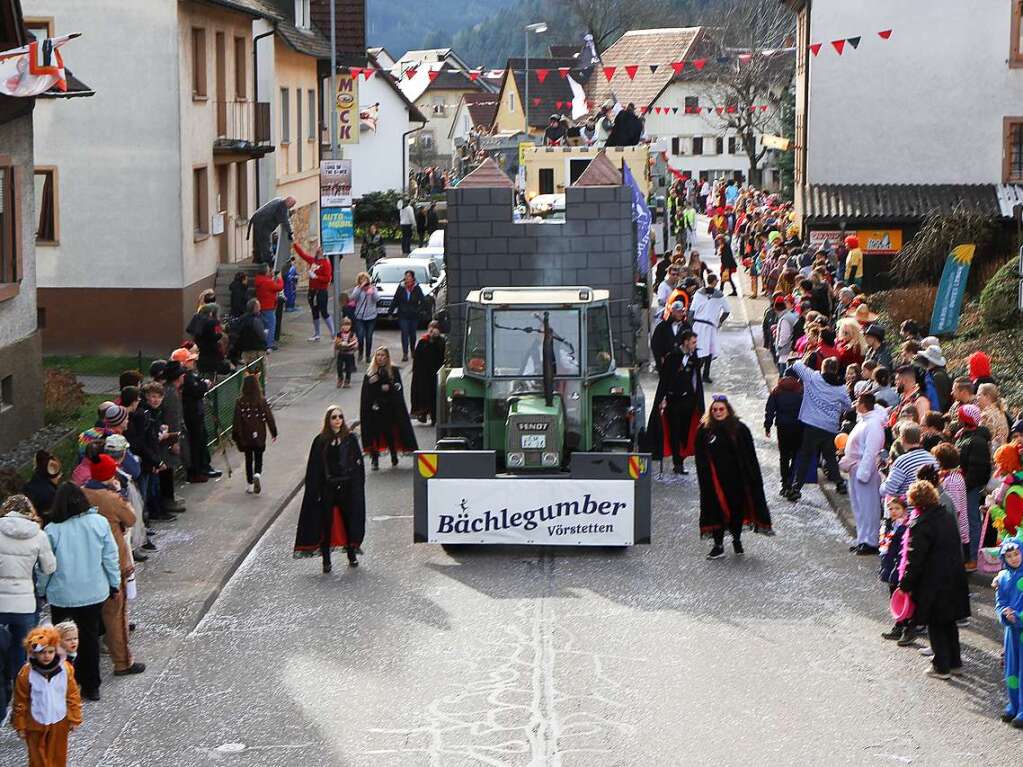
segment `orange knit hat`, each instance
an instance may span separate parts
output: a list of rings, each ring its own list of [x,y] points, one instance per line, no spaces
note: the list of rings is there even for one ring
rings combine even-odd
[[[1021,464],[1020,447],[1014,443],[1010,442],[998,448],[995,452],[993,458],[998,469],[1004,477],[1021,470]]]

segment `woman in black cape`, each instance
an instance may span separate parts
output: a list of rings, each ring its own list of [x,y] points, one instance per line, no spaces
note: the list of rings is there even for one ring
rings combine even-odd
[[[411,394],[411,414],[421,423],[426,423],[428,417],[432,425],[436,423],[436,412],[438,381],[436,376],[444,363],[446,343],[441,333],[440,324],[436,320],[430,322],[427,332],[419,339],[413,354]]]
[[[379,347],[376,352],[363,380],[360,407],[363,452],[370,455],[372,470],[379,470],[379,453],[390,451],[392,467],[398,465],[398,453],[410,453],[418,449],[405,400],[400,371],[392,365],[389,350],[385,347]]]
[[[689,474],[684,466],[685,458],[694,455],[696,436],[705,408],[703,384],[696,354],[696,334],[691,330],[683,330],[676,345],[664,358],[646,432],[647,446],[653,460],[661,461],[666,457],[672,457],[674,474]]]
[[[365,531],[365,476],[363,459],[358,439],[350,430],[340,407],[332,405],[327,409],[322,430],[314,439],[310,450],[305,477],[305,490],[301,508],[293,554],[295,558],[322,556],[324,574],[331,571],[331,551],[345,549],[350,567],[359,565],[355,554],[360,553]]]
[[[710,536],[715,541],[707,559],[717,559],[724,556],[723,539],[726,530],[732,534],[734,552],[739,556],[744,553],[741,541],[741,531],[745,525],[760,533],[771,534],[771,519],[763,489],[763,479],[752,436],[748,428],[738,418],[725,395],[714,395],[710,408],[697,432],[695,454],[700,490],[700,537]]]

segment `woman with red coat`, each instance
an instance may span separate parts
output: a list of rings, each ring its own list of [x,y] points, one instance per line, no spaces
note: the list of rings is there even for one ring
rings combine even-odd
[[[320,341],[320,318],[322,318],[332,339],[335,334],[334,327],[328,309],[328,289],[332,279],[332,266],[330,260],[324,257],[322,247],[317,246],[312,257],[299,245],[295,242],[293,246],[296,252],[310,267],[307,274],[308,280],[308,302],[311,310],[314,333],[308,340],[312,342]]]

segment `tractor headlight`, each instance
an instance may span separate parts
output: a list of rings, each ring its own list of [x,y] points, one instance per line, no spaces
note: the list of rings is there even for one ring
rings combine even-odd
[[[546,452],[542,454],[542,465],[548,467],[558,466],[559,462],[559,454],[555,452]]]
[[[507,464],[511,467],[522,467],[525,463],[525,457],[523,452],[509,452],[507,455]]]

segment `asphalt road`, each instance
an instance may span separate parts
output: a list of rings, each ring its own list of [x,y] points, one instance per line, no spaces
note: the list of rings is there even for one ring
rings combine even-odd
[[[624,551],[489,547],[449,556],[436,545],[412,545],[411,462],[369,476],[367,553],[359,568],[320,575],[319,561],[290,559],[299,503],[294,501],[260,541],[148,692],[119,736],[91,763],[103,765],[263,765],[440,766],[783,765],[959,764],[983,756],[991,763],[1013,764],[1019,753],[1019,734],[1000,723],[1000,659],[988,590],[974,598],[978,618],[963,633],[966,675],[948,684],[923,677],[928,662],[914,649],[900,649],[878,637],[886,627],[886,592],[873,575],[874,562],[847,554],[848,536],[815,488],[796,507],[777,498],[776,452],[762,435],[758,440],[778,536],[749,536],[744,559],[704,560],[709,545],[698,538],[695,475],[655,477],[653,544]],[[747,326],[736,320],[724,332],[725,355],[715,366],[713,391],[726,391],[758,435],[765,391]],[[418,430],[425,445],[431,430]]]

